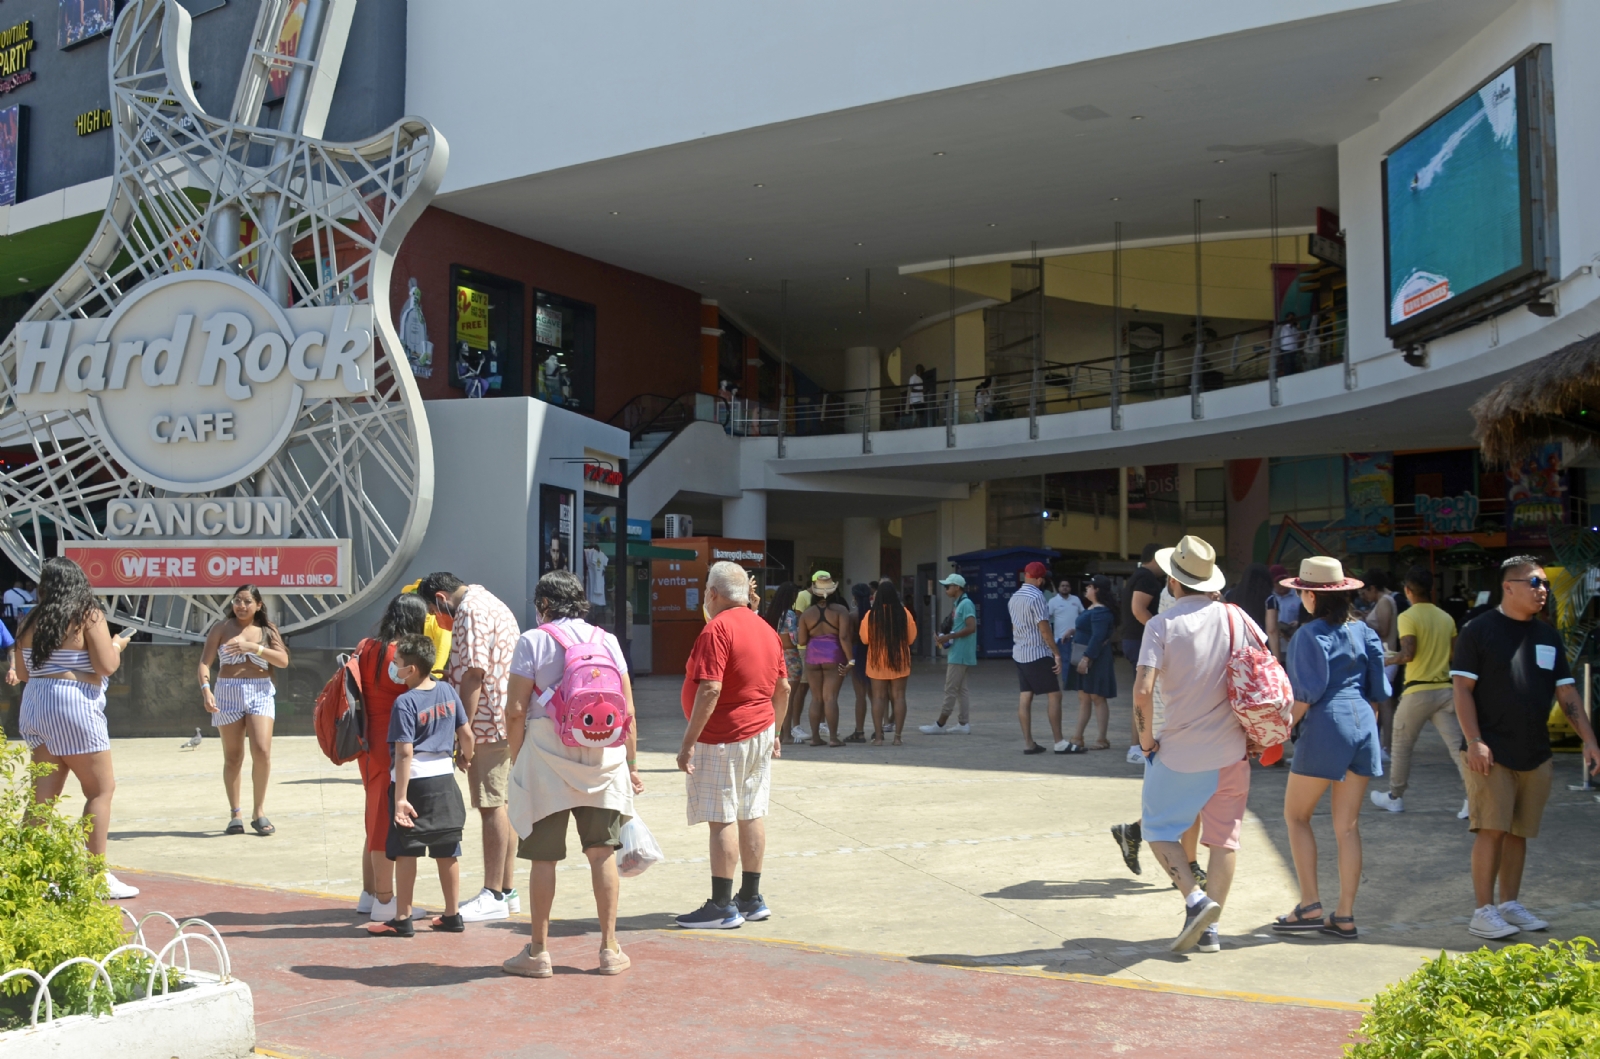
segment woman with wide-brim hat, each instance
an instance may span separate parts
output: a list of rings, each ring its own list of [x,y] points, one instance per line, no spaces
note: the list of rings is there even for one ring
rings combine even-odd
[[[816,571],[809,587],[813,602],[801,616],[795,640],[803,652],[805,678],[811,690],[810,718],[811,730],[810,745],[843,747],[844,743],[839,734],[838,697],[844,675],[853,664],[854,623],[847,608],[835,600],[838,584],[827,571]],[[828,727],[827,738],[823,738],[822,724],[825,720]]]
[[[1351,613],[1351,598],[1364,583],[1346,576],[1338,560],[1321,555],[1302,560],[1298,577],[1282,579],[1281,584],[1298,594],[1303,608],[1302,625],[1288,646],[1286,667],[1294,693],[1293,720],[1300,727],[1285,795],[1284,814],[1301,897],[1293,912],[1278,918],[1273,929],[1281,933],[1319,933],[1348,940],[1357,936],[1352,909],[1363,865],[1358,820],[1369,780],[1382,774],[1377,720],[1379,704],[1391,694],[1384,673],[1383,645],[1376,632]],[[1335,913],[1324,918],[1318,891],[1318,852],[1310,820],[1325,791],[1331,790],[1332,817],[1338,850],[1340,893]]]

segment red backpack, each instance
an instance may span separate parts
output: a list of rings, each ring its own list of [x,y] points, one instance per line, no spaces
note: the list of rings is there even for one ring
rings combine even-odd
[[[320,748],[328,759],[337,766],[346,763],[369,750],[367,738],[367,716],[363,699],[363,678],[360,668],[361,652],[376,641],[364,640],[351,655],[340,656],[340,665],[319,694],[314,707],[314,727]]]
[[[1255,753],[1279,746],[1289,739],[1294,696],[1287,674],[1265,644],[1257,640],[1249,623],[1234,604],[1225,604],[1230,636],[1230,650],[1225,677],[1229,705],[1246,735],[1250,752]],[[1235,621],[1246,628],[1245,644],[1236,642],[1233,632]]]

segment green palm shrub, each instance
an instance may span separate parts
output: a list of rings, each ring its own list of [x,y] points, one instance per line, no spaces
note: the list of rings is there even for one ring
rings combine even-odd
[[[1600,970],[1594,941],[1580,937],[1569,942],[1551,941],[1540,947],[1524,944],[1454,956],[1443,954],[1379,995],[1358,1030],[1364,1041],[1347,1046],[1347,1059],[1565,1059],[1600,1055]]]
[[[51,767],[32,763],[23,745],[6,741],[0,731],[0,973],[26,967],[43,976],[64,961],[81,955],[99,959],[130,940],[120,909],[108,903],[103,858],[89,854],[86,844],[89,820],[62,817],[55,802],[35,807],[32,801],[32,779]],[[93,967],[80,964],[67,969],[51,981],[50,990],[57,1014],[90,1013]],[[17,976],[0,985],[0,1029],[27,1024],[37,986],[26,976]],[[150,968],[150,959],[126,953],[109,968],[117,1002],[143,995]],[[97,1013],[108,1011],[107,992],[103,979],[93,993],[92,1010]]]

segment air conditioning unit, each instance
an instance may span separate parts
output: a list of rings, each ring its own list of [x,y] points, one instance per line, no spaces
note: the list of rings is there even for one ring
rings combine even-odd
[[[666,514],[664,518],[664,536],[668,538],[681,538],[693,536],[693,523],[692,516],[685,514]]]

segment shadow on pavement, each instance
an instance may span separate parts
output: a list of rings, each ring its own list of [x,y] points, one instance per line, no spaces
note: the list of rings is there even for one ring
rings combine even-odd
[[[456,967],[434,963],[405,963],[358,967],[319,965],[293,965],[286,969],[304,978],[322,981],[346,981],[376,988],[386,989],[459,985],[487,979],[502,978],[504,973],[499,966]]]
[[[1089,899],[1111,899],[1121,896],[1149,893],[1162,889],[1162,885],[1123,878],[1084,879],[1072,881],[1038,880],[1017,883],[982,895],[987,898],[1022,900]]]

